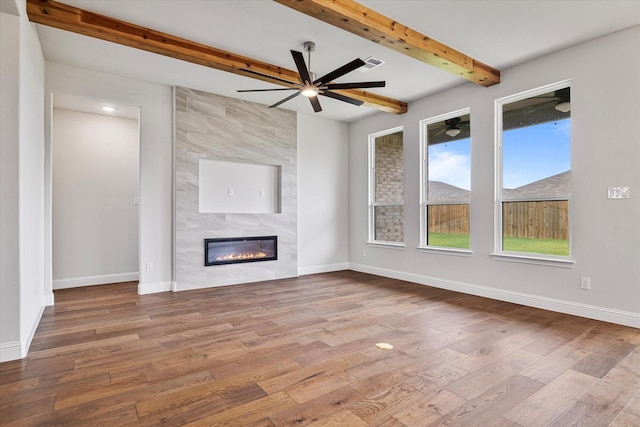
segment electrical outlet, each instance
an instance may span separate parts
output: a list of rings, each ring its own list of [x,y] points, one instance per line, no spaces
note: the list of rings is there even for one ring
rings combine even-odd
[[[362,252],[362,256],[365,257],[366,257],[366,249],[363,249]]]
[[[154,266],[153,262],[150,262],[150,261],[146,263],[146,271],[148,272],[152,272],[154,268]]]
[[[139,196],[134,196],[133,199],[133,206],[139,206]]]
[[[580,282],[580,288],[584,290],[590,290],[590,278],[586,277],[581,277]]]
[[[233,187],[229,187],[228,190],[228,196],[234,196],[234,189]]]

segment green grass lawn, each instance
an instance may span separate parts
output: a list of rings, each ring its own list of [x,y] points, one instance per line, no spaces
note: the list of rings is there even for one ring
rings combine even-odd
[[[568,240],[542,239],[506,237],[503,243],[503,251],[510,252],[517,252],[565,256],[569,256],[569,244]],[[470,249],[469,234],[431,233],[429,233],[429,237],[428,246],[435,246],[466,249]]]
[[[548,239],[521,238],[511,237],[505,237],[503,241],[503,251],[512,252],[518,252],[565,256],[569,256],[569,244],[568,240]]]
[[[468,249],[470,248],[469,234],[438,233],[434,233],[430,232],[428,235],[428,245],[431,246],[449,247],[453,248]]]

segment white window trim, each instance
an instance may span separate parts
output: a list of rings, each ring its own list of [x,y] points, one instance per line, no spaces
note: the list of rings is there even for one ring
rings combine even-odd
[[[393,202],[375,202],[375,182],[376,177],[375,160],[375,144],[376,138],[399,132],[404,132],[404,126],[398,126],[393,128],[378,132],[369,135],[368,146],[368,221],[369,228],[367,244],[372,246],[401,248],[405,248],[405,242],[396,242],[375,240],[375,216],[374,212],[376,206],[404,206],[404,200]],[[404,217],[404,209],[403,214]]]
[[[495,252],[491,254],[493,260],[539,265],[572,269],[576,261],[568,257],[559,257],[539,255],[535,254],[523,253],[503,252],[497,253]]]
[[[420,120],[420,205],[420,244],[418,248],[420,252],[449,253],[457,255],[472,253],[471,230],[470,225],[470,249],[464,249],[434,246],[428,246],[428,239],[427,215],[428,193],[427,185],[428,175],[428,166],[427,131],[428,125],[463,115],[467,115],[471,116],[471,111],[470,107],[461,109],[436,116],[426,119]],[[436,204],[461,204],[458,202],[441,202]],[[470,145],[470,156],[472,156],[473,144]],[[469,200],[469,209],[471,213],[471,200]]]
[[[569,242],[569,256],[557,256],[531,253],[509,252],[502,250],[502,202],[519,201],[523,199],[502,198],[502,188],[503,184],[502,177],[502,106],[506,104],[567,87],[571,87],[571,78],[558,82],[497,99],[494,102],[495,134],[495,167],[494,204],[494,251],[491,255],[494,260],[532,264],[556,267],[573,268],[575,262],[573,258],[572,241],[573,213],[571,192],[568,196],[569,212],[568,224]],[[532,198],[527,201],[559,200],[566,200],[555,198]],[[573,141],[571,141],[570,154],[571,170],[573,170]]]
[[[428,253],[445,254],[449,255],[462,256],[470,256],[474,253],[469,249],[453,248],[449,247],[431,246],[425,247],[419,247],[417,248],[419,252]]]
[[[374,247],[381,247],[393,249],[405,249],[406,247],[405,243],[403,242],[399,242],[379,241],[369,241],[371,242],[367,242],[367,246]]]

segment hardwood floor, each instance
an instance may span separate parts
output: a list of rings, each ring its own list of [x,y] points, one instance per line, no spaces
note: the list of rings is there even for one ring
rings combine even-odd
[[[242,426],[426,426],[449,425],[474,426],[640,426],[640,330],[348,271],[291,279],[186,292],[137,296],[135,282],[55,291],[56,305],[46,310],[26,359],[0,364],[0,424],[23,426],[77,425],[82,426],[161,425]],[[393,350],[377,349],[379,341],[393,344]]]

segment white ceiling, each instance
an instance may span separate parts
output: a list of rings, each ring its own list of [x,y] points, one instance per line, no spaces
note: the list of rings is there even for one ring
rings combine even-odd
[[[371,56],[387,61],[384,65],[367,73],[353,72],[338,80],[342,82],[386,80],[387,87],[367,90],[406,102],[462,84],[471,84],[445,72],[324,23],[269,0],[62,0],[61,2],[290,69],[295,69],[289,49],[302,50],[302,43],[310,39],[318,46],[312,56],[312,72],[324,74],[358,57],[364,59]],[[359,0],[362,4],[499,70],[609,33],[640,24],[640,0],[584,0]],[[270,105],[285,97],[282,92],[236,93],[236,89],[276,88],[270,84],[44,26],[38,24],[38,33],[47,60],[163,84],[183,86]],[[323,110],[319,116],[349,122],[378,112],[366,107],[358,107],[321,96]],[[299,97],[281,106],[307,114],[314,114],[306,98]]]

